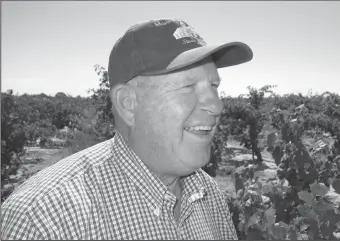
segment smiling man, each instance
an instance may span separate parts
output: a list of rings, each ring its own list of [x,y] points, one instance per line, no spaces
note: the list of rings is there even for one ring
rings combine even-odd
[[[2,239],[201,239],[228,240],[237,238],[226,201],[216,183],[200,168],[208,163],[210,156],[210,144],[223,108],[217,90],[220,80],[217,69],[244,63],[252,59],[252,51],[246,44],[236,42],[215,46],[208,46],[195,30],[184,21],[176,20],[157,20],[132,26],[117,42],[111,52],[108,69],[111,88],[110,94],[117,131],[115,137],[73,155],[41,171],[23,184],[8,198],[1,208],[2,216]]]

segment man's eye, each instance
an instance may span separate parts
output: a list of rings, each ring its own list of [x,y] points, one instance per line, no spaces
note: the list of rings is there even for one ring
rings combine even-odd
[[[219,86],[219,84],[212,84],[212,86],[218,88]]]
[[[187,85],[182,88],[191,88],[195,85],[192,84],[191,85]]]

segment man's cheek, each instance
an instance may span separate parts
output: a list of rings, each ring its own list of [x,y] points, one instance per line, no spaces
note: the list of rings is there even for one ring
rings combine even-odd
[[[183,117],[186,121],[194,111],[197,105],[197,99],[192,97],[193,98],[187,98],[181,102],[178,103],[178,112],[181,113],[182,119]]]

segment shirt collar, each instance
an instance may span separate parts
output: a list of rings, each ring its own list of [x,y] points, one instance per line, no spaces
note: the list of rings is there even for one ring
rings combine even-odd
[[[127,175],[134,183],[147,199],[152,203],[154,207],[162,207],[163,199],[167,190],[166,185],[160,181],[160,180],[156,175],[152,173],[135,153],[127,144],[124,139],[122,135],[117,131],[113,139],[113,144],[114,146],[113,151],[119,161],[119,163],[123,170]],[[205,194],[205,188],[203,183],[201,179],[201,168],[190,175],[183,178],[183,196],[188,197],[190,202],[195,201],[200,198]]]
[[[183,179],[184,186],[183,195],[186,200],[187,198],[189,202],[193,202],[203,197],[206,193],[206,188],[202,180],[202,174],[203,170],[199,169],[198,170]]]

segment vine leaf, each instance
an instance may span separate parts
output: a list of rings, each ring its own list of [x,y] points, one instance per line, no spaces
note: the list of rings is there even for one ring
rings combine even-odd
[[[253,178],[255,181],[257,177],[261,177],[263,174],[263,172],[261,171],[255,171],[254,174]]]
[[[328,193],[329,189],[330,188],[326,187],[323,183],[320,183],[316,184],[312,184],[311,183],[310,188],[312,192],[315,196],[319,196],[323,197],[324,196]]]
[[[320,228],[321,232],[323,236],[323,237],[328,238],[329,238],[330,234],[332,234],[333,228],[333,224],[332,226],[328,220],[327,222],[325,222],[321,223]]]
[[[258,222],[258,214],[256,213],[252,215],[249,219],[246,225],[246,230],[253,225],[257,224]]]
[[[340,216],[338,212],[337,214],[333,208],[332,209],[324,210],[319,216],[319,220],[320,222],[324,222],[328,221],[334,224],[335,223],[339,221],[340,221]]]
[[[265,184],[264,186],[263,184],[262,193],[265,194],[273,192],[273,188],[271,184]]]
[[[298,238],[296,230],[291,226],[290,226],[288,234],[288,240],[298,240]]]
[[[284,228],[287,232],[289,229],[289,225],[281,221],[279,223],[280,227]]]
[[[313,208],[317,214],[321,215],[325,213],[331,211],[329,212],[333,213],[333,206],[323,201],[317,201],[313,207]]]
[[[245,224],[244,226],[244,221],[240,221],[240,223],[238,225],[238,230],[241,232],[243,232],[244,228]]]
[[[274,236],[276,238],[280,240],[285,240],[287,236],[289,230],[289,226],[285,223],[281,221],[279,223],[275,223],[273,227],[271,229]]]
[[[268,228],[272,226],[275,222],[276,216],[276,210],[273,208],[269,208],[269,209],[265,211],[266,219],[266,225]]]
[[[313,209],[312,209],[306,204],[302,205],[299,205],[297,208],[299,213],[304,217],[308,219],[313,219],[318,220],[318,216]]]
[[[339,179],[335,179],[332,184],[333,187],[336,193],[340,194],[340,180]]]
[[[314,203],[314,195],[306,191],[300,191],[298,194],[299,198],[305,202],[306,203],[310,205],[313,205]]]

